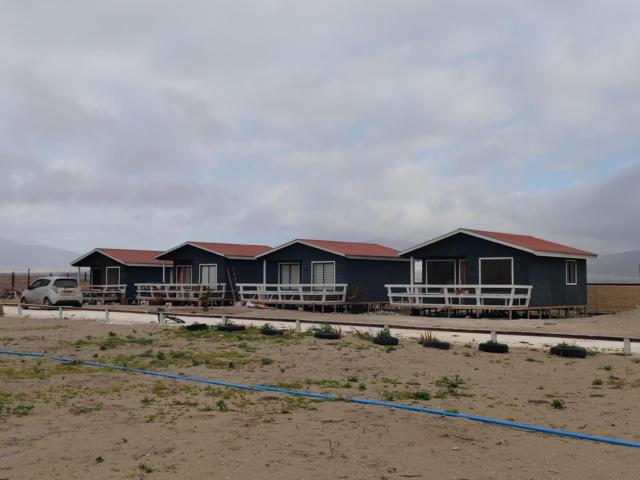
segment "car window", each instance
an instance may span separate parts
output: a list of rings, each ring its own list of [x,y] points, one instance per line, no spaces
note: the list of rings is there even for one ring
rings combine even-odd
[[[41,280],[39,279],[32,283],[29,289],[33,289],[38,288],[42,286],[43,286],[43,280]]]
[[[50,284],[50,280],[48,279],[40,279],[41,283],[40,287],[42,287],[46,286]]]
[[[69,279],[57,279],[53,282],[55,287],[64,288],[77,288],[77,280],[68,278]]]

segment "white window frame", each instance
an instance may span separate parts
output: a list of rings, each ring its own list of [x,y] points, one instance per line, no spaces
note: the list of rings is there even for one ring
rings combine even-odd
[[[336,267],[336,262],[334,261],[312,261],[311,264],[311,281],[312,285],[318,283],[314,280],[316,280],[314,277],[315,272],[314,265],[317,264],[333,264],[333,282],[327,283],[328,284],[322,283],[324,285],[331,285],[331,284],[335,285],[336,283],[336,274],[337,276]]]
[[[119,266],[110,266],[105,268],[105,272],[104,285],[120,285],[121,283],[121,270]],[[108,283],[109,275],[109,270],[112,269],[117,269],[118,271],[118,280],[116,284],[110,284]]]
[[[278,273],[278,283],[280,286],[281,282],[281,266],[286,265],[286,266],[297,265],[298,267],[298,282],[290,283],[288,284],[300,284],[302,275],[300,262],[279,262],[277,267]]]
[[[202,280],[202,267],[210,267],[215,266],[216,268],[215,270],[216,276],[214,284],[215,287],[218,283],[218,264],[216,263],[208,263],[206,264],[199,264],[199,269],[198,273],[199,283],[201,285],[203,285]],[[209,283],[209,286],[211,286],[211,283]]]
[[[478,262],[478,268],[479,266],[478,275],[478,284],[482,286],[482,260],[510,260],[511,264],[511,283],[508,285],[514,285],[515,278],[514,277],[514,257],[479,257]]]
[[[175,275],[176,285],[177,283],[177,279],[179,278],[178,271],[179,268],[185,268],[189,267],[190,268],[190,272],[191,274],[188,282],[185,282],[185,284],[193,284],[193,265],[183,264],[185,265],[175,265]]]
[[[573,259],[566,259],[565,262],[565,281],[566,285],[577,285],[578,283],[578,275],[577,260]],[[569,264],[573,264],[575,282],[569,282],[568,268]]]
[[[425,261],[424,270],[423,274],[424,274],[425,285],[429,285],[428,274],[428,264],[431,262],[449,262],[453,263],[454,267],[453,266],[454,272],[454,284],[457,284],[458,280],[458,273],[457,271],[458,267],[456,259],[426,259]]]

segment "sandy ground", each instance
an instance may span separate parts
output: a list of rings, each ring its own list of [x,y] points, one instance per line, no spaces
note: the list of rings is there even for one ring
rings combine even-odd
[[[374,334],[384,325],[389,325],[394,336],[417,339],[432,326],[428,322],[435,319],[417,319],[425,321],[417,325],[403,319],[411,317],[369,315],[354,315],[310,314],[306,312],[289,312],[292,316],[283,318],[301,318],[308,321],[300,324],[301,331],[305,331],[318,327],[322,323],[306,323],[315,321],[320,322],[334,321],[337,326],[341,321],[349,324],[343,326],[344,331]],[[529,334],[518,335],[514,332],[525,331],[524,327],[516,330],[517,321],[510,321],[511,328],[501,328],[498,324],[484,323],[482,327],[473,327],[471,322],[460,327],[451,321],[439,326],[442,328],[484,328],[488,326],[500,331],[508,331],[512,333],[498,336],[500,341],[512,347],[547,347],[562,342],[574,344],[593,350],[611,353],[623,353],[624,345],[622,341],[579,339],[568,339],[560,336],[563,332],[557,331],[558,337],[534,336],[539,330],[534,328],[527,330]],[[119,325],[158,324],[158,313],[150,314],[141,310],[137,312],[109,312],[108,321],[104,310],[84,309],[68,309],[63,311],[63,318],[75,320],[94,320]],[[233,318],[236,323],[241,323],[247,326],[259,327],[267,321],[277,328],[290,329],[295,327],[295,323],[282,320],[283,316],[275,316],[272,310],[236,309]],[[435,331],[439,339],[457,344],[476,343],[487,341],[491,337],[487,329],[486,333],[452,331]],[[219,316],[210,315],[206,316],[173,314],[187,323],[205,323],[213,326],[221,323],[222,313],[229,314],[229,310],[213,309]],[[30,308],[23,310],[22,315],[25,319],[59,318],[59,310],[43,310]],[[640,342],[631,342],[631,352],[635,355],[640,355]],[[574,326],[568,333],[580,333],[583,328],[582,323]],[[15,315],[18,310],[14,307],[5,307],[6,313]],[[402,325],[415,327],[412,329],[392,327]],[[243,314],[253,318],[247,319],[236,316]],[[255,319],[264,311],[263,320]],[[423,323],[427,324],[421,328],[417,328]],[[376,324],[380,327],[368,326]],[[556,326],[554,321],[551,326]]]
[[[462,420],[335,401],[314,401],[273,394],[224,389],[120,372],[0,355],[0,479],[63,478],[67,479],[180,478],[252,479],[257,478],[306,479],[343,478],[535,479],[636,478],[640,465],[639,450],[484,425]],[[408,339],[393,351],[373,345],[369,340],[347,334],[342,341],[318,341],[307,335],[270,338],[253,331],[232,334],[187,332],[180,328],[155,325],[107,325],[96,321],[0,318],[0,346],[7,349],[42,351],[201,377],[253,384],[267,384],[381,400],[386,399],[591,434],[640,441],[638,394],[640,390],[640,366],[636,358],[598,353],[580,361],[553,357],[539,349],[519,348],[506,355],[481,353],[473,346],[456,345],[450,352],[427,349]],[[559,400],[564,408],[552,408],[552,401]]]

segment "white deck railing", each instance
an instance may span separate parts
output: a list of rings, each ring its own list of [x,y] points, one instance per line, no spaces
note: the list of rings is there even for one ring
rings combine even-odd
[[[423,307],[476,307],[480,306],[495,307],[528,307],[531,296],[532,285],[469,285],[465,284],[451,285],[405,285],[386,285],[390,304]]]
[[[243,301],[253,301],[265,303],[302,304],[341,303],[345,303],[348,284],[253,284],[239,283],[237,286],[239,290],[240,299]]]
[[[91,284],[87,289],[83,289],[82,293],[85,298],[95,300],[108,300],[110,301],[123,299],[126,294],[127,284],[111,285],[95,285]]]
[[[224,300],[226,290],[226,283],[220,283],[213,285],[189,284],[163,283],[135,283],[137,291],[137,299],[149,301],[159,300],[166,301],[191,301],[189,302],[199,301],[202,295],[208,292],[210,301]]]

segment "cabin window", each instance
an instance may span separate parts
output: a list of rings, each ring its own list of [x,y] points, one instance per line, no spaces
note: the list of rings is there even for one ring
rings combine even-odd
[[[423,281],[423,264],[422,260],[418,259],[420,260],[414,260],[413,267],[413,277],[414,275],[413,282],[416,283],[422,283]]]
[[[577,260],[566,260],[566,285],[577,285]]]
[[[300,263],[279,263],[279,284],[300,284]]]
[[[180,265],[176,267],[176,283],[181,284],[188,284],[192,283],[192,265]]]
[[[218,278],[217,264],[200,264],[200,284],[208,286],[216,286],[218,282],[217,280]]]
[[[107,267],[106,270],[106,285],[120,285],[120,267]]]
[[[513,258],[509,257],[509,258],[479,258],[480,274],[480,284],[485,285],[513,285]]]
[[[456,282],[456,261],[452,259],[448,260],[426,260],[426,280],[428,285],[454,285]]]
[[[312,262],[312,284],[335,284],[335,262]]]

